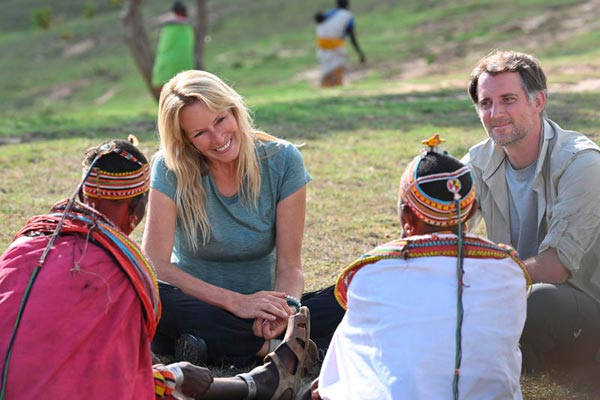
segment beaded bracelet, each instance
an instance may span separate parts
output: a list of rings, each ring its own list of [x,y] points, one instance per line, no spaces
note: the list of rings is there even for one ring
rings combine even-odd
[[[180,364],[182,363],[174,363],[166,366],[166,369],[173,373],[175,380],[175,388],[176,390],[180,388],[182,384],[184,379],[184,375]]]
[[[289,306],[293,306],[295,307],[297,312],[299,312],[302,305],[299,299],[289,295],[286,295],[285,298],[286,301]]]

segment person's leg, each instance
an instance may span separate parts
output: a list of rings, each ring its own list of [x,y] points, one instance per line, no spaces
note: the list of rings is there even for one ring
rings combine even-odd
[[[310,309],[311,323],[311,338],[316,344],[319,351],[319,359],[323,358],[331,340],[334,332],[341,321],[345,313],[344,309],[338,303],[334,295],[334,285],[318,291],[304,294],[301,300],[302,304]]]
[[[271,353],[265,358],[265,364],[255,368],[248,373],[229,378],[215,378],[208,391],[200,398],[204,400],[258,399],[285,398],[293,399],[300,386],[301,379],[312,366],[315,349],[314,345],[309,341],[310,325],[309,310],[304,306],[300,312],[290,317],[283,342]],[[250,387],[254,388],[250,394]]]
[[[343,77],[343,67],[339,67],[335,69],[322,76],[321,83],[321,87],[333,87],[342,85]]]
[[[527,317],[521,340],[521,346],[523,357],[523,370],[527,372],[541,371],[547,368],[551,362],[566,363],[575,361],[581,364],[594,359],[600,346],[600,306],[593,298],[569,285],[534,284],[527,302]]]
[[[248,398],[248,385],[242,378],[236,377],[229,377],[225,378],[215,378],[208,391],[203,395],[199,397],[195,399],[210,400],[225,400],[244,399]]]
[[[205,341],[208,349],[208,362],[214,363],[223,362],[230,362],[239,366],[247,365],[256,361],[256,354],[264,344],[264,339],[256,337],[252,331],[252,320],[241,319],[223,310],[185,294],[179,288],[159,282],[160,295],[163,309],[161,320],[158,326],[156,343],[153,342],[153,351],[158,352],[162,349],[174,349],[174,344],[183,334],[190,334]]]
[[[339,86],[343,84],[344,66],[339,66],[341,67],[336,68],[333,73],[333,85],[331,86]]]

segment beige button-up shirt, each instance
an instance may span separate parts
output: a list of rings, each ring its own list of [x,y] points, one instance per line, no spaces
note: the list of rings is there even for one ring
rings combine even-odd
[[[543,119],[543,136],[532,189],[537,193],[538,205],[537,223],[540,253],[549,248],[555,248],[562,265],[570,271],[569,283],[587,293],[600,302],[600,148],[587,137],[577,132],[564,130],[551,120]],[[510,244],[510,225],[508,189],[506,179],[506,156],[502,148],[495,145],[490,138],[472,147],[462,161],[470,166],[474,176],[481,215],[484,219],[488,238],[495,242]]]

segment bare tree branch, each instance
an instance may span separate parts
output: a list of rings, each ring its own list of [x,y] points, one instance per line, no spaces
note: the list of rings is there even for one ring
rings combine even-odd
[[[195,28],[195,61],[197,69],[204,69],[204,62],[203,58],[205,43],[205,39],[207,32],[207,11],[206,0],[196,0],[197,8]]]
[[[125,0],[121,14],[121,18],[124,30],[124,37],[125,41],[128,46],[136,64],[150,92],[157,98],[157,96],[152,86],[152,70],[155,57],[154,53],[149,43],[148,37],[145,29],[143,23],[141,8],[143,0]]]
[[[152,71],[155,60],[155,53],[150,45],[147,33],[144,27],[142,15],[142,6],[143,0],[125,0],[121,13],[121,19],[124,30],[124,39],[149,91],[158,100],[159,95],[152,85]],[[206,0],[196,0],[197,8],[195,27],[195,42],[194,55],[196,68],[200,69],[204,68],[203,56],[207,31],[207,4]]]

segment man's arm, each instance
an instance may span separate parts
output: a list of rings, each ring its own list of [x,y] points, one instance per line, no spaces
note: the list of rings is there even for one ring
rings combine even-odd
[[[570,278],[580,267],[586,254],[594,248],[600,234],[600,159],[598,151],[585,151],[576,155],[562,174],[556,189],[557,196],[552,207],[547,233],[539,247],[539,254],[525,261],[526,266],[534,282],[561,283]],[[547,180],[553,179],[546,176]]]
[[[559,259],[556,249],[552,248],[548,248],[548,249],[536,256],[524,260],[524,263],[533,283],[543,282],[546,283],[564,283],[569,278],[570,274],[568,270],[563,266]]]

